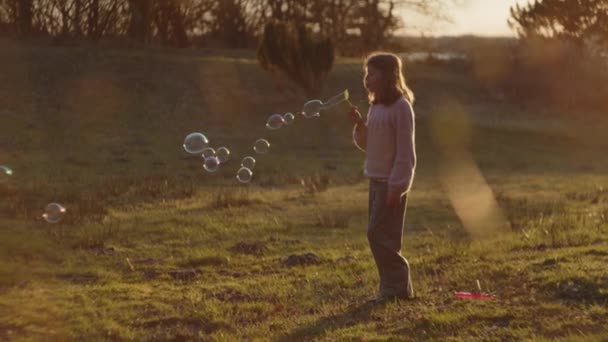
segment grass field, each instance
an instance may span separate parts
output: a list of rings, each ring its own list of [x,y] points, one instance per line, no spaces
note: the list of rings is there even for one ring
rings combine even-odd
[[[264,128],[268,114],[298,111],[306,98],[261,71],[250,53],[234,51],[132,51],[89,48],[32,47],[1,42],[0,63],[0,164],[12,167],[14,175],[0,180],[0,340],[413,340],[467,341],[476,340],[608,340],[608,270],[608,187],[605,122],[585,120],[585,113],[557,121],[494,98],[477,83],[469,70],[446,66],[414,65],[405,72],[416,93],[418,169],[407,212],[403,253],[411,263],[417,299],[372,306],[366,301],[376,294],[377,274],[366,241],[367,183],[361,174],[363,155],[352,146],[343,106],[308,121],[299,115],[293,125],[274,132]],[[469,189],[471,179],[456,173],[455,154],[473,162],[510,228],[496,233],[488,226],[483,239],[473,238],[454,208],[458,204],[446,189]],[[181,145],[186,133],[204,131],[214,147],[229,146],[233,159],[216,174],[204,173],[200,159],[186,154]],[[360,60],[339,59],[323,91],[324,98],[349,88],[354,103],[365,109]],[[252,142],[263,136],[272,143],[270,154],[258,155],[253,182],[244,186],[233,178],[241,158],[252,153]],[[68,210],[63,221],[52,226],[40,218],[46,203],[61,202]],[[476,291],[478,279],[484,291],[497,294],[489,302],[454,299],[453,291]]]

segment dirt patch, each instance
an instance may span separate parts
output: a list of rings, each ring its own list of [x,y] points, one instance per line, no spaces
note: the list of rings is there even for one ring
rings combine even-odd
[[[14,324],[6,323],[0,323],[0,340],[5,341],[9,341],[15,339],[15,338],[23,335],[24,331],[23,327]]]
[[[269,243],[281,245],[290,246],[301,244],[301,241],[297,239],[284,239],[273,237],[272,237],[267,240]]]
[[[137,259],[133,260],[133,263],[137,265],[150,265],[159,263],[160,262],[156,259],[150,258],[145,258],[141,259]]]
[[[218,274],[235,278],[240,278],[246,276],[246,274],[241,272],[230,271],[224,270],[220,270],[218,273]]]
[[[197,276],[197,270],[193,269],[186,269],[182,270],[172,270],[167,272],[173,279],[183,281],[189,281],[195,279]]]
[[[541,270],[554,268],[559,267],[559,265],[563,262],[565,262],[569,260],[566,258],[549,258],[547,259],[546,259],[542,262],[532,264],[532,268],[537,271],[541,271]]]
[[[250,242],[252,243],[244,242],[239,242],[231,248],[231,251],[244,254],[260,256],[264,254],[268,249],[263,242]]]
[[[590,250],[583,253],[585,255],[598,256],[603,257],[608,256],[608,251],[593,249]]]
[[[321,263],[321,258],[317,255],[313,253],[307,253],[300,255],[291,255],[285,259],[281,260],[283,264],[290,267],[297,266],[302,266],[313,265]]]
[[[105,247],[101,246],[103,247],[94,247],[90,249],[91,252],[98,255],[114,255],[118,252],[112,247]]]
[[[205,267],[226,265],[229,263],[229,259],[227,257],[219,256],[208,256],[206,257],[192,258],[178,264],[180,267],[189,268]]]
[[[143,275],[144,279],[149,280],[156,279],[161,274],[159,271],[152,269],[148,270],[144,270],[143,272]]]
[[[229,326],[224,323],[191,318],[168,317],[159,319],[145,321],[140,324],[143,327],[149,329],[173,330],[177,328],[183,328],[181,330],[192,333],[182,336],[176,337],[175,340],[189,340],[196,336],[198,332],[203,332],[207,334],[210,334],[222,328],[229,328]]]
[[[96,283],[100,278],[98,275],[90,273],[64,273],[62,274],[57,274],[55,277],[58,279],[67,281],[76,284],[87,284]]]
[[[251,296],[238,290],[229,288],[218,292],[214,292],[210,294],[210,297],[219,300],[223,302],[229,302],[234,303],[247,301],[252,299]]]
[[[335,263],[338,264],[350,263],[355,261],[355,257],[351,256],[352,255],[348,255],[339,258],[335,260]]]

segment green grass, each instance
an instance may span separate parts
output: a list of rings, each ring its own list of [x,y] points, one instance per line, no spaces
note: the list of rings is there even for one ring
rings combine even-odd
[[[367,184],[361,173],[363,155],[352,147],[342,107],[311,121],[298,117],[293,125],[275,132],[264,130],[267,115],[298,110],[305,97],[277,86],[270,76],[259,70],[249,54],[189,53],[114,51],[78,48],[35,48],[13,44],[0,50],[0,84],[0,112],[0,164],[12,167],[14,175],[0,184],[0,340],[443,340],[450,341],[495,340],[607,340],[608,290],[605,262],[608,251],[608,163],[604,157],[607,145],[601,135],[605,123],[561,121],[559,126],[526,119],[526,113],[509,104],[492,102],[467,71],[438,66],[413,65],[407,77],[419,95],[417,130],[419,162],[414,188],[409,199],[403,253],[411,263],[417,300],[373,306],[366,301],[376,294],[377,274],[366,242]],[[450,151],[469,151],[510,225],[511,229],[475,240],[461,223],[446,192],[445,164]],[[199,130],[207,134],[214,145],[230,147],[233,160],[216,174],[205,174],[199,158],[188,156],[180,149],[184,135]],[[362,108],[361,69],[358,60],[339,60],[324,89],[324,98],[347,88]],[[251,143],[262,136],[272,143],[270,154],[258,157],[252,184],[239,185],[233,177],[241,157],[252,153]],[[443,115],[463,111],[468,117],[507,116],[511,125],[474,119],[468,127],[454,120],[432,121],[447,98],[451,104]],[[51,226],[39,218],[46,203],[60,202],[69,210],[63,222]],[[482,302],[455,299],[453,291],[476,291],[476,280],[497,298]],[[434,130],[469,133],[464,136],[453,135],[448,141],[458,149],[442,151]],[[288,267],[285,261],[290,255],[317,254],[319,262]]]

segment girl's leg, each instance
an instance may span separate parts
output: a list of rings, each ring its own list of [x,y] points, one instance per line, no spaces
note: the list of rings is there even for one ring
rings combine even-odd
[[[375,245],[374,240],[375,240],[373,232],[378,225],[382,215],[383,215],[383,204],[381,200],[383,195],[386,196],[381,182],[377,182],[370,179],[368,215],[368,228],[367,235],[371,251],[375,261],[379,275],[379,292],[381,297],[384,292],[385,294],[386,280],[385,280],[387,271],[385,267],[385,263],[382,262],[381,255]]]
[[[370,195],[368,239],[380,276],[380,296],[397,296],[410,298],[414,296],[410,272],[409,263],[401,254],[401,246],[403,231],[405,210],[407,205],[407,196],[402,197],[400,204],[395,207],[387,207],[385,203],[388,187],[386,182],[372,181],[370,183]]]

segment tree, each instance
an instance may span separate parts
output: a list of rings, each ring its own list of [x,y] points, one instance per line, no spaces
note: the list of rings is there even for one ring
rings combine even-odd
[[[511,18],[508,24],[516,30],[521,37],[532,37],[536,36],[552,38],[560,38],[578,42],[593,38],[599,38],[608,43],[608,0],[537,0],[524,6],[517,5],[511,8]]]
[[[257,55],[261,67],[272,72],[281,72],[305,91],[307,95],[312,96],[319,95],[325,80],[333,65],[334,59],[334,50],[332,41],[328,38],[322,38],[314,34],[302,24],[291,22],[281,22],[275,21],[266,24],[258,50]]]
[[[225,43],[228,47],[235,48],[243,48],[247,46],[253,35],[252,31],[248,24],[245,11],[246,0],[225,0],[216,2],[211,14],[215,20],[212,22],[211,35],[215,38]]]
[[[376,49],[384,43],[387,35],[395,29],[399,24],[398,18],[394,16],[395,1],[386,1],[386,2],[378,0],[363,0],[359,5],[357,9],[357,21],[354,26],[358,29],[363,49],[368,51]]]
[[[178,47],[187,47],[189,44],[189,40],[187,35],[186,20],[183,8],[180,1],[171,0],[156,1],[156,7],[154,11],[154,23],[157,30],[157,35],[163,44],[164,45],[170,45]]]
[[[55,37],[82,37],[95,41],[105,37],[126,37],[142,43],[158,42],[164,45],[184,47],[194,42],[214,42],[229,47],[247,47],[263,34],[264,25],[269,21],[290,22],[304,26],[316,34],[332,38],[333,45],[343,54],[360,54],[384,47],[393,33],[404,26],[402,17],[410,15],[435,16],[445,12],[441,5],[464,0],[242,0],[0,0],[0,33],[8,33],[24,37],[34,33]]]

